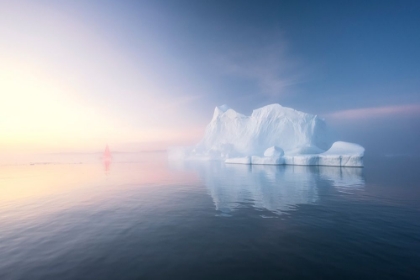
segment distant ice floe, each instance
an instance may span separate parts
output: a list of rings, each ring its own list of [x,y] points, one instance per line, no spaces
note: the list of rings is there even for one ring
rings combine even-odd
[[[204,138],[194,147],[180,147],[169,149],[167,154],[171,160],[221,160],[229,164],[264,165],[305,165],[363,167],[364,148],[360,145],[341,141],[334,142],[324,120],[317,116],[301,112],[277,104],[273,104],[254,110],[250,117],[243,115],[224,105],[216,108],[212,120],[206,129]]]

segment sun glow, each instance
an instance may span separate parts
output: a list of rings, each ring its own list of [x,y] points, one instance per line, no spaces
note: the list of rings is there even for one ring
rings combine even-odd
[[[114,143],[129,143],[140,141],[145,143],[154,141],[162,142],[160,146],[166,146],[168,141],[183,141],[194,137],[200,133],[194,130],[187,133],[181,133],[173,129],[164,130],[153,127],[153,123],[137,128],[133,127],[114,115],[83,99],[86,93],[60,81],[39,66],[17,60],[1,58],[4,63],[0,65],[0,144],[3,152],[30,151],[42,152],[94,150],[103,146],[105,142]],[[136,145],[135,149],[145,149]],[[121,147],[123,150],[128,147]]]
[[[143,150],[143,146],[151,142],[155,142],[152,149],[161,149],[196,137],[196,127],[202,127],[194,117],[191,110],[183,110],[203,97],[188,82],[184,82],[176,75],[172,76],[174,71],[164,74],[161,69],[173,69],[177,64],[156,50],[156,46],[163,45],[153,39],[152,32],[141,31],[138,35],[145,43],[134,50],[130,45],[122,46],[115,41],[112,36],[105,35],[109,30],[99,28],[92,19],[80,17],[62,10],[52,5],[37,5],[29,3],[23,4],[10,4],[0,18],[0,154],[22,152],[62,152],[98,151],[107,143],[119,150],[125,150],[128,144],[134,150]]]
[[[24,63],[2,59],[3,63],[0,66],[0,144],[10,149],[16,149],[23,146],[34,148],[44,146],[56,146],[59,142],[62,147],[63,142],[88,141],[90,137],[99,138],[106,137],[109,126],[113,126],[112,120],[106,118],[97,109],[86,104],[79,98],[77,92],[67,85],[63,85],[46,74],[38,67]]]

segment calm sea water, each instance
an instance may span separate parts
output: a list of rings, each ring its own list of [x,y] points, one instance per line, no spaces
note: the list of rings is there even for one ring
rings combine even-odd
[[[41,164],[0,166],[0,279],[259,279],[420,279],[420,158],[400,157],[385,157],[366,159],[364,168],[311,167],[293,166],[250,166],[203,162],[187,163],[168,162],[164,154],[144,154],[125,160],[115,155],[115,161],[108,166],[95,159],[86,161],[58,161]]]

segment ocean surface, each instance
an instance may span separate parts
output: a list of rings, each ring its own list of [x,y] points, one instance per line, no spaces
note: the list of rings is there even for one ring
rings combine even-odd
[[[164,153],[146,153],[133,155],[115,154],[113,163],[103,163],[98,155],[69,156],[61,155],[42,162],[0,164],[0,279],[242,279],[420,279],[420,158],[404,156],[365,158],[365,168],[225,165],[217,162],[169,162]]]

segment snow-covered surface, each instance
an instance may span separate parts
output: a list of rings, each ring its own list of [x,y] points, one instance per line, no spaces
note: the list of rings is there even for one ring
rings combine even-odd
[[[227,163],[236,164],[256,164],[279,165],[283,164],[300,165],[321,165],[362,167],[363,163],[364,148],[359,145],[342,141],[334,142],[324,120],[315,115],[305,113],[276,104],[272,104],[255,110],[250,116],[242,115],[225,105],[215,108],[212,120],[206,129],[204,137],[195,147],[185,148],[174,148],[169,150],[169,158],[173,159],[204,160],[223,160]]]

